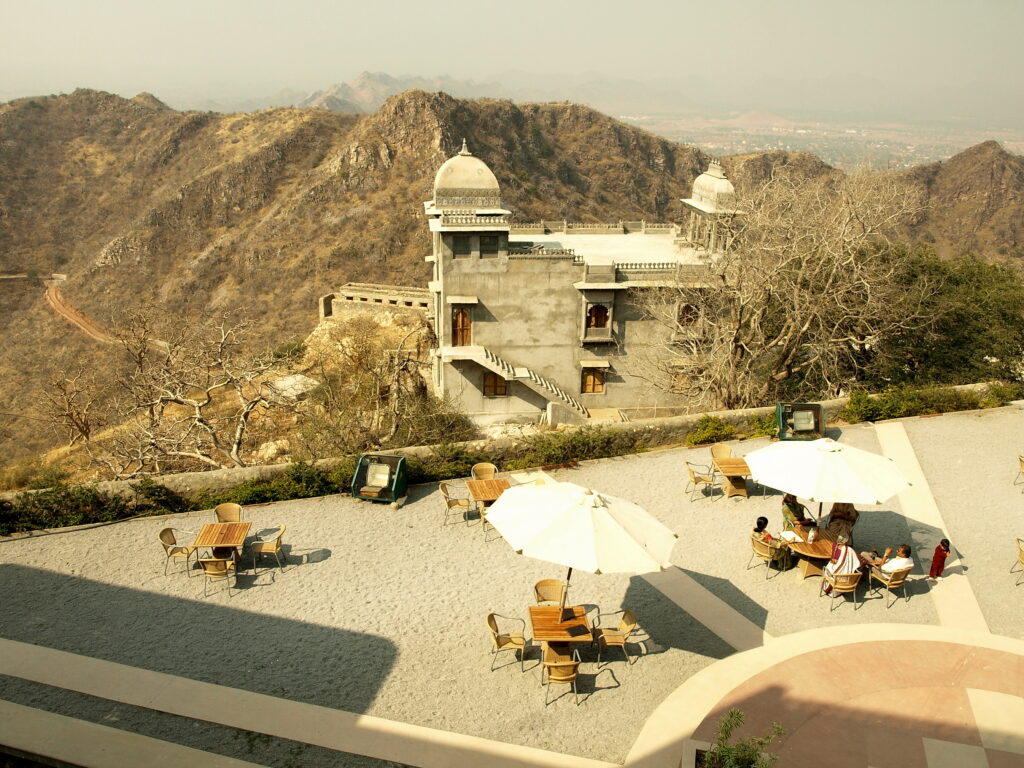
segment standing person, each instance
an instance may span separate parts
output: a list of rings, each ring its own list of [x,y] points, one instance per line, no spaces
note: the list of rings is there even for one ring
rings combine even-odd
[[[951,546],[948,539],[942,538],[935,549],[929,573],[929,579],[941,580],[944,569],[946,559],[949,555]]]

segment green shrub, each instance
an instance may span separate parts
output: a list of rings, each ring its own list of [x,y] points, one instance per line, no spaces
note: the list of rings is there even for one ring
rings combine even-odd
[[[513,454],[508,456],[501,466],[506,469],[523,469],[531,467],[556,465],[591,459],[611,457],[644,450],[644,442],[635,435],[623,431],[600,427],[586,426],[578,429],[561,432],[544,432],[532,435],[519,443]]]
[[[848,422],[873,421],[903,417],[997,407],[1021,396],[1022,388],[1019,384],[993,383],[984,390],[958,390],[952,387],[931,386],[919,387],[904,386],[891,388],[872,396],[863,390],[856,390],[851,393],[848,403],[838,416]]]
[[[327,471],[305,462],[299,462],[290,466],[285,474],[276,478],[251,480],[229,489],[217,492],[202,492],[193,501],[192,508],[209,508],[222,503],[231,502],[243,505],[259,504],[335,494],[346,490],[348,479],[351,475],[351,464],[348,465],[348,478],[343,477],[337,470]]]
[[[106,493],[93,486],[60,484],[43,491],[19,494],[7,508],[0,511],[0,535],[9,535],[9,533],[48,528],[55,528],[110,521],[134,516],[134,506],[131,499],[125,495]]]
[[[135,496],[135,514],[169,514],[183,513],[191,509],[191,503],[188,498],[169,488],[149,478],[145,478],[132,486]]]
[[[777,432],[777,424],[775,415],[772,413],[761,416],[752,416],[747,434],[751,438],[759,437],[774,436]]]
[[[25,487],[34,490],[41,490],[66,483],[70,475],[68,470],[58,465],[42,467],[37,474],[29,480]]]
[[[702,768],[769,768],[777,762],[777,756],[766,753],[765,749],[775,740],[784,735],[784,729],[777,723],[773,723],[768,734],[760,737],[751,737],[731,743],[733,731],[744,723],[744,714],[740,709],[732,708],[724,715],[719,723],[715,741],[707,752],[700,755],[698,765]]]
[[[490,461],[495,457],[476,451],[471,452],[459,446],[446,444],[437,447],[428,457],[409,457],[406,462],[409,483],[426,483],[460,477],[468,477],[472,466],[477,463]]]
[[[697,422],[693,429],[686,436],[685,441],[687,445],[700,445],[724,441],[732,439],[736,433],[736,428],[719,417],[704,414]]]

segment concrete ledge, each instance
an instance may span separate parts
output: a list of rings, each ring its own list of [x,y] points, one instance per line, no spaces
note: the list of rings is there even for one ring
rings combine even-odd
[[[0,638],[0,673],[101,698],[335,750],[423,768],[527,768],[619,768],[617,764],[372,717],[175,676],[39,646]],[[151,765],[155,763],[137,762],[131,765]]]
[[[192,765],[208,768],[259,768],[256,764],[93,723],[0,700],[0,750],[16,756],[36,760],[55,766],[72,766],[80,768],[175,768]]]

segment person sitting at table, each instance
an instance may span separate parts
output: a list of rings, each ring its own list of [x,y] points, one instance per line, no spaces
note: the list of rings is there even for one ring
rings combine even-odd
[[[891,559],[892,547],[886,548],[882,556],[874,549],[860,553],[861,559],[864,563],[866,569],[870,567],[877,568],[886,573],[890,573],[915,566],[911,554],[910,545],[902,544],[897,548],[897,557]]]
[[[796,498],[793,494],[788,493],[784,495],[782,503],[782,512],[784,520],[783,530],[817,525],[811,519],[805,506],[798,502]]]
[[[855,509],[851,503],[838,502],[833,504],[830,510],[828,522],[826,529],[837,536],[844,536],[847,540],[852,541],[852,531],[859,517],[859,511]]]
[[[853,574],[863,566],[857,554],[848,543],[848,539],[843,535],[839,535],[833,547],[830,561],[825,567],[825,572],[832,576]]]
[[[753,536],[762,541],[768,543],[770,543],[776,540],[767,530],[768,521],[767,517],[762,516],[757,518],[755,526],[753,530]]]

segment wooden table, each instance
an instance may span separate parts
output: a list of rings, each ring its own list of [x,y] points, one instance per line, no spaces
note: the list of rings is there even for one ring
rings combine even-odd
[[[554,643],[591,642],[593,638],[584,606],[575,606],[563,608],[558,605],[529,605],[529,614],[533,632],[533,639],[544,642]]]
[[[818,561],[827,561],[831,559],[833,547],[836,537],[834,533],[824,528],[817,528],[817,539],[813,542],[806,542],[807,533],[799,529],[793,529],[794,533],[802,538],[799,542],[786,542],[789,549],[801,557],[800,564],[803,578],[822,575],[823,564],[819,565]]]
[[[218,547],[237,548],[242,546],[252,524],[251,522],[236,522],[234,523],[212,523],[204,524],[192,545],[198,548],[213,548]]]
[[[466,482],[472,500],[480,504],[486,504],[497,500],[503,492],[511,487],[510,481],[504,478],[497,478],[488,480],[470,480]]]
[[[714,467],[724,476],[724,487],[727,497],[738,495],[748,497],[746,478],[752,473],[744,458],[713,458]]]

